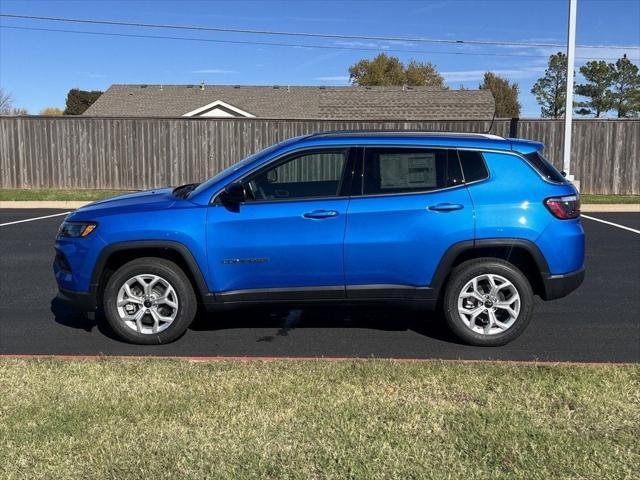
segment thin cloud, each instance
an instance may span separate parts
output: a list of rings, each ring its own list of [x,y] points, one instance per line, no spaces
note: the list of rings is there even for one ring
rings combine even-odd
[[[399,40],[371,41],[362,41],[338,40],[333,42],[335,46],[339,46],[352,48],[375,49],[385,50],[392,49],[396,49],[399,47],[414,47],[418,45],[414,42]]]
[[[626,50],[611,48],[599,48],[577,47],[576,50],[576,56],[581,57],[592,58],[596,60],[602,58],[608,58],[607,62],[615,62],[613,59],[621,58],[625,53],[630,60],[636,62],[640,61],[640,49],[632,49]]]
[[[339,76],[324,76],[316,77],[313,79],[317,81],[328,82],[334,82],[345,83],[349,81],[350,77],[345,75],[341,75]]]
[[[409,47],[416,46],[418,45],[414,42],[401,40],[391,40],[386,42],[391,46],[404,46]]]
[[[104,78],[108,77],[106,76],[108,75],[99,73],[91,72],[80,72],[84,75],[89,78],[99,79]]]
[[[450,6],[453,3],[449,0],[443,0],[445,1],[434,2],[425,4],[422,6],[413,10],[412,10],[411,14],[414,15],[428,12],[429,11],[439,9]]]
[[[382,43],[378,42],[353,41],[346,41],[335,41],[334,44],[339,46],[343,46],[357,48],[384,48]]]
[[[189,72],[189,73],[194,74],[237,74],[241,72],[235,70],[217,69],[201,69],[199,70],[194,70]]]
[[[604,59],[609,62],[612,62],[626,54],[629,59],[636,62],[640,60],[640,46],[635,46],[634,48],[626,49],[614,48],[615,46],[602,48],[582,47],[577,46],[575,53],[577,58],[576,63],[584,63],[590,59],[595,60],[599,60]],[[559,52],[566,53],[566,47],[543,47],[531,48],[520,46],[499,46],[502,48],[513,50],[515,54],[527,55],[530,54],[544,56],[549,56]],[[533,42],[553,42],[558,40],[550,39],[540,39],[536,40],[526,40]]]
[[[477,80],[482,80],[485,72],[489,71],[506,78],[510,80],[534,78],[544,71],[544,66],[537,66],[533,67],[528,67],[520,69],[490,69],[441,72],[447,82],[461,82]]]

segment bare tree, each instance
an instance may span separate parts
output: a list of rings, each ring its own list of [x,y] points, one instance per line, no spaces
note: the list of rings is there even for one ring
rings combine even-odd
[[[6,115],[10,113],[13,109],[13,100],[12,96],[8,93],[6,93],[4,89],[0,86],[0,115]]]

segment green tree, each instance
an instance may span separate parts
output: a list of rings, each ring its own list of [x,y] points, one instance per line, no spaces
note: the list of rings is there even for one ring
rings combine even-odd
[[[412,59],[405,68],[405,84],[411,86],[429,86],[442,88],[446,88],[443,77],[439,73],[434,65],[429,62],[418,62]]]
[[[567,64],[567,59],[565,54],[559,52],[550,56],[547,68],[543,77],[539,78],[531,90],[537,101],[541,106],[541,113],[542,117],[560,118],[564,115],[565,107],[567,80],[566,76]]]
[[[583,115],[594,115],[597,117],[611,109],[613,100],[612,93],[610,89],[613,79],[613,75],[615,68],[613,64],[601,60],[588,62],[580,68],[580,72],[583,76],[587,83],[576,85],[575,94],[588,98],[588,100],[578,103],[579,108],[576,113]]]
[[[612,67],[612,108],[616,110],[618,118],[637,116],[640,114],[640,80],[639,67],[635,65],[627,58],[625,53],[622,58],[618,59]]]
[[[521,106],[518,100],[519,88],[518,83],[509,83],[509,81],[491,72],[485,72],[483,81],[479,88],[491,91],[495,101],[495,115],[500,118],[505,118],[520,117]]]
[[[85,91],[77,89],[71,89],[68,93],[66,100],[66,107],[63,113],[65,115],[80,115],[102,95],[103,91]]]
[[[56,116],[63,115],[63,111],[59,108],[55,107],[47,107],[45,108],[39,112],[39,115],[44,116]]]
[[[391,56],[381,53],[372,60],[364,59],[352,65],[349,69],[350,79],[353,84],[361,86],[391,86],[395,85],[399,86],[403,85],[416,86],[433,86],[442,88],[446,88],[444,84],[444,79],[437,71],[434,65],[430,63],[423,63],[412,60],[405,66],[397,57]]]

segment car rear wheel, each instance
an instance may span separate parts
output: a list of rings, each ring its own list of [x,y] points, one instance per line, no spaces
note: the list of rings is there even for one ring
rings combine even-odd
[[[482,258],[465,262],[455,268],[452,273],[446,289],[444,301],[444,310],[446,321],[455,335],[466,343],[479,346],[498,346],[506,344],[519,336],[531,320],[533,309],[533,294],[530,284],[521,271],[508,262],[490,258]]]
[[[104,291],[103,304],[106,320],[117,335],[125,341],[138,344],[161,344],[170,342],[181,336],[186,330],[195,316],[197,308],[197,300],[191,283],[179,266],[170,261],[153,257],[145,257],[128,262],[117,270],[109,279]]]

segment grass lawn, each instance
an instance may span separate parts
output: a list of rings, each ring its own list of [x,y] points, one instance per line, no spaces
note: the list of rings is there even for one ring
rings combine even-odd
[[[636,204],[640,203],[640,195],[581,195],[581,203],[584,204]]]
[[[561,479],[636,479],[640,465],[640,366],[606,366],[422,363],[403,363],[377,360],[355,361],[192,362],[181,360],[113,360],[84,361],[0,359],[0,479],[174,479],[178,478],[271,479]]]
[[[75,190],[53,189],[0,189],[0,201],[89,201],[98,200],[128,192],[125,191],[115,190]]]

